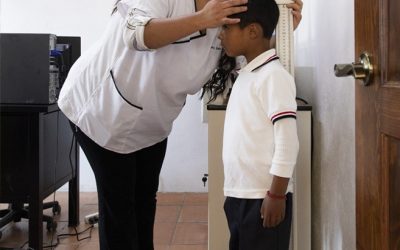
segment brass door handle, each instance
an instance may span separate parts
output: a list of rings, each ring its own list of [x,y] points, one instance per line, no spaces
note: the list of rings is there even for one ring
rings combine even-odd
[[[363,52],[365,53],[362,53],[359,59],[361,60],[357,63],[345,64],[335,64],[334,67],[334,71],[336,76],[339,77],[351,76],[351,75],[356,79],[363,80],[363,85],[365,86],[369,85],[371,78],[372,80],[373,70],[373,66],[371,63],[370,56],[367,52]]]

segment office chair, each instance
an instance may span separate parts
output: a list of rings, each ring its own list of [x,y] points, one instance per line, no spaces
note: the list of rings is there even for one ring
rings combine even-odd
[[[12,203],[8,205],[8,209],[4,209],[0,210],[0,230],[5,226],[11,222],[19,222],[23,218],[29,219],[29,206],[26,206],[22,203]],[[61,206],[59,205],[58,201],[49,202],[43,203],[43,209],[52,208],[53,215],[60,214],[61,210]],[[53,217],[47,215],[43,215],[43,221],[45,221],[47,230],[54,231],[57,227],[57,222],[53,220]],[[0,240],[2,236],[2,231],[0,231]]]

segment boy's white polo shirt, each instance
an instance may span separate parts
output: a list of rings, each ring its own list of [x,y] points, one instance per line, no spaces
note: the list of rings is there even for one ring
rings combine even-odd
[[[227,108],[225,120],[223,146],[223,157],[225,181],[224,186],[225,196],[254,199],[264,198],[267,191],[270,187],[274,175],[290,178],[294,168],[297,152],[289,152],[293,154],[294,162],[273,162],[275,140],[273,123],[278,119],[295,117],[297,106],[295,99],[296,91],[293,77],[286,71],[278,60],[272,60],[277,53],[272,49],[261,54],[239,71],[239,75],[234,84]],[[287,191],[292,191],[292,186],[290,182]],[[297,139],[297,133],[293,138]]]
[[[84,53],[72,67],[61,91],[58,103],[60,108],[70,120],[80,128],[85,134],[102,147],[120,153],[130,153],[160,142],[168,136],[172,128],[173,122],[183,108],[187,95],[197,93],[211,76],[215,68],[221,52],[220,42],[217,37],[219,29],[208,29],[205,36],[197,32],[170,45],[149,52],[143,42],[143,35],[144,25],[153,18],[163,18],[187,15],[195,12],[195,0],[136,0],[122,2],[118,5],[119,11],[114,13],[102,37],[92,48]]]

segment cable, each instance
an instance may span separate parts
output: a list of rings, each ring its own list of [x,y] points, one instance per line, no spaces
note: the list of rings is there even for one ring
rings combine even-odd
[[[305,103],[303,104],[308,104],[308,102],[304,99],[300,97],[296,97],[296,100],[300,100],[301,101]]]
[[[23,248],[26,244],[28,244],[29,241],[27,241],[22,245],[20,247],[22,250]],[[32,250],[30,249],[35,250],[30,247],[28,247],[28,250]]]
[[[73,227],[76,233],[68,234],[69,233],[57,235],[56,239],[57,239],[56,243],[54,245],[52,241],[50,244],[51,245],[45,245],[44,244],[43,249],[47,248],[51,248],[56,247],[60,244],[60,239],[61,237],[72,236],[76,236],[76,238],[78,242],[87,239],[91,238],[92,231],[94,227],[94,225],[92,225],[80,232],[78,232],[76,227]],[[78,236],[82,234],[87,231],[90,230],[89,232],[89,236],[82,238],[78,238],[80,237]],[[22,249],[28,242],[27,240],[20,248]],[[26,249],[29,250],[34,250],[34,249],[30,247]]]
[[[76,227],[73,227],[75,233],[71,234],[65,233],[67,234],[62,234],[56,235],[56,241],[53,245],[54,237],[55,233],[52,234],[52,237],[49,245],[45,245],[44,244],[43,249],[50,248],[52,249],[56,247],[60,244],[60,239],[61,237],[72,236],[76,236],[78,242],[79,241],[80,241],[91,238],[92,231],[94,227],[94,225],[92,225],[80,232],[79,233]],[[72,177],[74,177],[76,172],[75,173],[72,157],[72,153],[75,140],[75,134],[73,133],[71,144],[69,152],[69,158],[72,175]],[[89,230],[89,236],[80,239],[78,236]],[[26,241],[20,248],[22,249],[29,241]],[[55,198],[56,192],[54,192],[53,202],[55,202]],[[30,247],[26,250],[35,250]],[[58,161],[58,157],[56,161],[57,163]],[[55,177],[53,178],[56,178],[56,174],[55,172]],[[53,215],[53,221],[54,219],[54,213]]]
[[[76,236],[77,242],[82,241],[86,239],[90,239],[92,236],[92,231],[94,227],[94,225],[92,225],[80,232],[78,232],[76,227],[73,227],[75,233],[69,234],[70,233],[61,234],[57,235],[55,244],[53,244],[53,238],[52,240],[50,244],[51,245],[45,245],[44,244],[43,249],[48,248],[53,248],[57,247],[60,243],[60,238],[70,236]],[[89,236],[87,236],[83,238],[79,238],[79,234],[80,235],[84,233],[89,230]],[[20,248],[22,249],[28,242],[27,240]],[[30,247],[26,249],[29,250],[34,250],[34,249]]]
[[[53,238],[52,240],[50,244],[51,245],[45,246],[45,245],[41,248],[44,248],[42,249],[49,248],[53,249],[54,246],[54,248],[58,246],[60,242],[58,236],[57,239],[56,237],[57,241],[53,246]]]
[[[77,231],[76,227],[74,227],[75,233],[73,234],[61,234],[56,237],[60,238],[58,237],[72,236],[76,236],[78,242],[79,241],[80,241],[91,238],[91,234],[94,227],[94,225],[92,225],[90,226],[84,230],[80,232]],[[90,230],[89,232],[89,236],[85,237],[80,239],[79,236],[80,235],[89,230]]]
[[[47,246],[43,246],[43,249],[47,248],[51,248],[56,247],[60,244],[60,239],[61,237],[72,236],[76,236],[76,238],[78,242],[87,239],[91,238],[92,231],[94,227],[92,224],[91,226],[90,226],[84,230],[80,232],[77,231],[76,227],[73,227],[75,231],[75,233],[71,234],[68,233],[64,234],[57,235],[57,241],[53,246],[52,242],[51,244]],[[83,238],[79,238],[79,235],[83,234],[83,233],[87,231],[90,230],[89,232],[89,236]]]
[[[26,241],[24,244],[19,247],[19,249],[23,249],[23,247],[27,244],[28,244],[29,241]],[[27,246],[29,247],[25,250],[34,250],[36,249],[32,249],[34,248]],[[11,248],[9,249],[13,249],[15,248]]]
[[[73,178],[75,175],[75,173],[72,161],[72,152],[75,139],[75,134],[73,133],[71,144],[70,148],[69,157],[70,164],[72,175]]]

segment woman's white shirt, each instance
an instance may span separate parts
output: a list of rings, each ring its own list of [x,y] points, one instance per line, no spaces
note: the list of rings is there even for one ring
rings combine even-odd
[[[213,73],[221,51],[220,42],[217,37],[219,29],[208,29],[206,35],[202,36],[198,32],[177,42],[159,49],[149,51],[143,42],[143,29],[146,22],[153,18],[161,18],[178,16],[190,14],[195,12],[195,2],[178,0],[137,0],[121,2],[125,5],[117,7],[121,10],[113,15],[101,39],[89,50],[84,53],[72,67],[61,91],[58,103],[60,108],[70,120],[78,126],[85,134],[102,147],[120,153],[130,153],[152,145],[166,138],[172,129],[172,124],[184,106],[187,94],[196,94]]]

